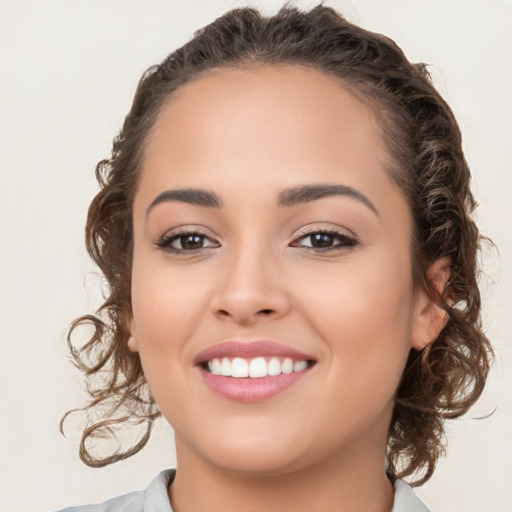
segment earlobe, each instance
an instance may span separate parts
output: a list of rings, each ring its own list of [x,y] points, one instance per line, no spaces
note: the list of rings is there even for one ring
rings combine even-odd
[[[450,274],[450,260],[447,258],[441,258],[431,265],[426,274],[427,279],[431,288],[434,293],[430,295],[425,289],[421,289],[418,293],[415,308],[411,341],[412,347],[417,350],[422,350],[430,343],[436,340],[448,321],[448,317],[447,313],[441,305],[436,301],[436,297],[442,297],[445,293]]]
[[[135,337],[134,336],[130,336],[127,342],[127,345],[130,351],[131,350],[133,352],[138,352],[138,343]]]
[[[133,315],[130,315],[130,318],[128,322],[129,326],[130,337],[127,341],[127,345],[130,351],[134,352],[138,352],[139,348],[138,347],[138,343],[137,339],[134,334],[136,332],[135,325],[133,318]]]

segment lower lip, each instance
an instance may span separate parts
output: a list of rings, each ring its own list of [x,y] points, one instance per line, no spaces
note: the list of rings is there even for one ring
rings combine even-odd
[[[306,375],[311,367],[301,371],[288,374],[283,374],[258,378],[237,378],[215,375],[198,366],[203,379],[212,391],[225,398],[235,401],[248,403],[262,401],[270,398],[284,391],[294,385]]]

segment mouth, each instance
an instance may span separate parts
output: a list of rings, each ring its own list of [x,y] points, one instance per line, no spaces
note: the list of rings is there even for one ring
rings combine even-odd
[[[203,380],[211,390],[222,397],[241,402],[255,402],[267,399],[291,387],[305,376],[317,362],[315,358],[279,343],[268,341],[241,342],[235,341],[228,341],[210,347],[199,354],[194,361],[201,374]]]
[[[297,372],[300,372],[314,365],[315,361],[301,359],[297,360],[290,357],[264,356],[260,356],[251,359],[242,357],[231,357],[213,358],[201,364],[202,368],[213,375],[219,375],[227,377],[256,379],[277,376],[282,374],[286,375]]]

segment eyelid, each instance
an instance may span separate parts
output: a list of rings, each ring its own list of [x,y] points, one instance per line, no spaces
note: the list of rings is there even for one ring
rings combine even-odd
[[[342,251],[359,245],[358,237],[350,230],[337,227],[316,226],[308,226],[300,229],[297,235],[290,244],[291,247],[295,247],[310,252],[324,253],[332,251]],[[155,246],[160,249],[168,252],[172,254],[178,254],[183,253],[189,255],[197,254],[213,248],[219,248],[221,245],[217,238],[206,233],[207,229],[203,227],[189,226],[179,226],[168,231],[155,242]],[[187,249],[172,248],[171,244],[175,241],[188,235],[195,235],[212,243],[202,247]],[[334,245],[326,247],[305,246],[300,244],[300,240],[316,234],[323,234],[336,238],[338,243]]]
[[[331,223],[317,223],[319,222],[299,228],[297,238],[304,235],[313,234],[319,232],[329,233],[334,234],[338,234],[345,237],[355,239],[353,240],[358,240],[357,235],[351,230],[345,227],[329,224]]]
[[[220,245],[216,237],[206,233],[207,229],[203,227],[195,226],[179,226],[165,232],[154,244],[157,248],[175,254],[183,253],[192,254],[209,249],[213,247],[219,247]],[[208,245],[208,246],[195,249],[178,249],[170,247],[170,245],[173,241],[188,235],[196,235],[213,242],[213,245]]]
[[[312,227],[310,226],[300,230],[298,235],[294,239],[290,245],[293,247],[297,247],[307,251],[323,253],[333,251],[339,251],[346,250],[352,247],[359,245],[358,237],[350,230],[344,230],[339,228],[320,226],[316,226]],[[338,244],[328,247],[320,248],[322,247],[302,246],[297,243],[302,239],[303,239],[316,234],[323,234],[332,236],[338,239]],[[349,231],[349,233],[344,232]]]

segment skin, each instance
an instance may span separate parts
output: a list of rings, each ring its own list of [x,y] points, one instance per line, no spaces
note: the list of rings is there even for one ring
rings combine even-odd
[[[177,91],[159,115],[146,150],[140,184],[134,200],[134,247],[130,349],[139,352],[148,384],[163,413],[175,430],[178,465],[177,477],[169,492],[175,512],[199,510],[391,511],[394,491],[383,470],[387,435],[396,390],[411,347],[419,349],[435,338],[444,325],[444,314],[412,280],[410,243],[413,223],[407,201],[385,170],[391,163],[374,114],[331,77],[307,68],[284,65],[212,72]],[[227,339],[249,340],[262,338],[274,340],[314,356],[317,363],[297,384],[272,398],[256,403],[241,403],[218,396],[206,386],[192,360],[203,349]],[[334,195],[294,206],[277,206],[279,194],[287,188],[321,183],[350,187],[366,197],[376,211],[357,198]],[[175,201],[164,201],[147,211],[159,193],[176,188],[198,188],[216,193],[224,204],[219,209]],[[205,234],[196,249],[176,254],[158,244],[184,227]],[[336,230],[343,238],[326,236],[330,251],[314,249],[311,234],[320,228]],[[440,261],[430,269],[428,278],[439,283],[446,266]],[[183,238],[173,242],[179,248]]]

